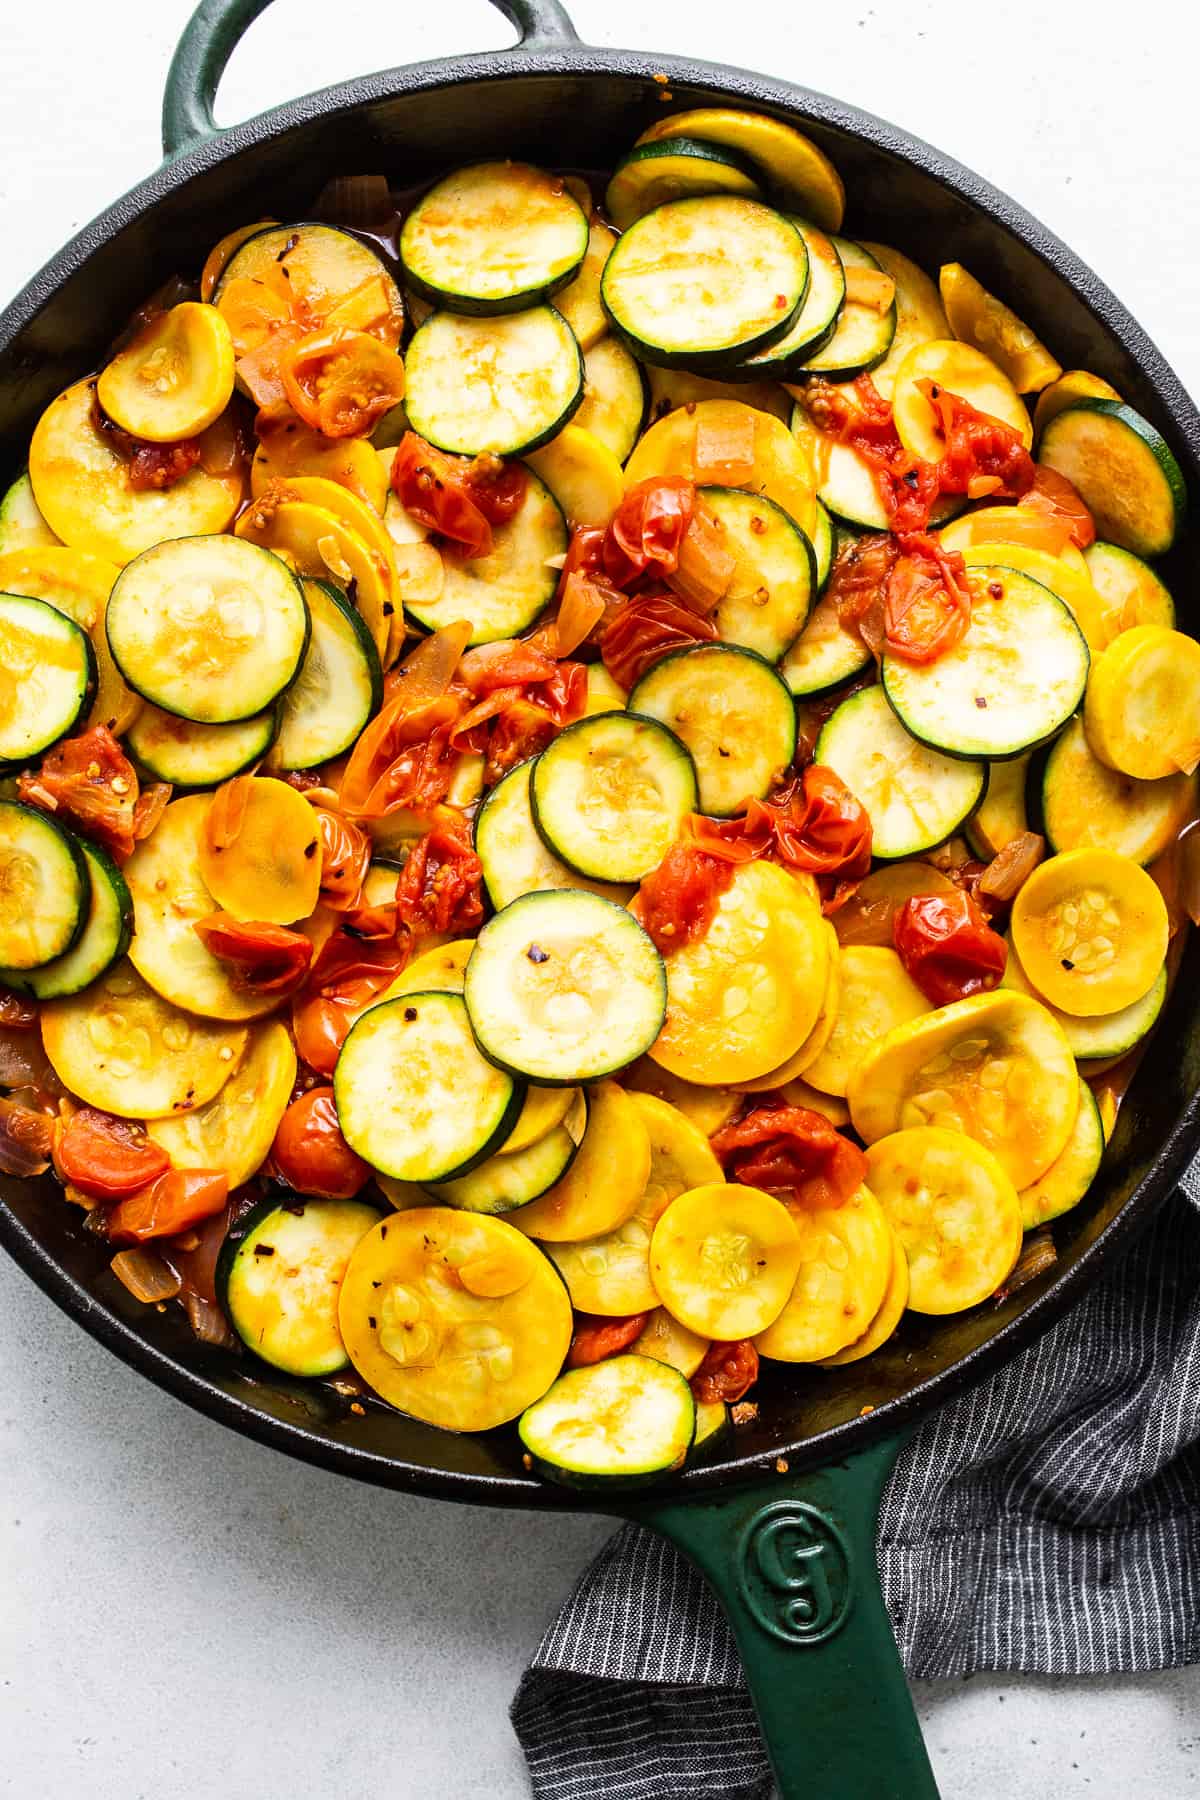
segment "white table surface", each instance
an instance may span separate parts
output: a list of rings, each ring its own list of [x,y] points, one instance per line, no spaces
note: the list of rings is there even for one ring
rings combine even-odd
[[[7,1800],[187,1800],[214,1791],[227,1800],[318,1800],[334,1794],[519,1800],[528,1790],[505,1708],[545,1621],[610,1528],[599,1520],[497,1514],[384,1494],[308,1468],[234,1437],[155,1390],[92,1343],[6,1261],[0,1263],[0,1794]],[[874,110],[934,141],[1023,201],[1095,266],[1147,327],[1194,393],[1200,389],[1194,72],[1177,0],[1143,0],[1135,20],[1112,0],[1072,0],[985,15],[954,0],[786,8],[777,1],[577,1],[579,34],[597,44],[668,49],[776,72]],[[160,84],[189,0],[40,0],[9,23],[0,70],[0,297],[12,292],[76,228],[155,165]],[[1131,1794],[1181,1800],[1200,1789],[1200,1674],[1193,1670],[1104,1682],[993,1678],[921,1686],[920,1710],[946,1800],[1074,1800]],[[374,66],[509,42],[509,27],[478,0],[439,0],[438,6],[280,0],[236,55],[217,110],[227,121]]]

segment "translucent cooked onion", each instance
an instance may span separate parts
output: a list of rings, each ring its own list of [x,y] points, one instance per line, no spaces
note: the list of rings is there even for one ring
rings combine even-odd
[[[111,1271],[136,1300],[146,1304],[160,1303],[175,1298],[181,1290],[181,1280],[164,1262],[156,1252],[141,1246],[119,1251],[113,1258],[110,1265]]]
[[[44,1173],[48,1170],[53,1137],[53,1120],[50,1116],[24,1107],[12,1100],[0,1098],[0,1173],[28,1180]]]
[[[989,863],[978,883],[978,892],[1003,904],[1011,902],[1043,858],[1045,851],[1045,839],[1035,833],[1023,832],[1014,837]]]

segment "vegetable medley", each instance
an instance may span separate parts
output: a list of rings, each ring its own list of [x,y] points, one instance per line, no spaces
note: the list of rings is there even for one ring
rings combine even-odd
[[[102,367],[47,406],[0,516],[0,1171],[55,1175],[138,1299],[182,1303],[200,1337],[453,1431],[518,1424],[526,1465],[563,1482],[647,1479],[720,1448],[752,1413],[760,1360],[836,1368],[884,1347],[907,1311],[944,1316],[1007,1294],[1055,1260],[1049,1224],[1087,1194],[1139,1047],[1160,1014],[1194,903],[1191,835],[1200,747],[1200,656],[1152,563],[1172,546],[1185,504],[1181,473],[1161,436],[1097,375],[1062,368],[1018,315],[955,262],[934,281],[899,249],[842,237],[843,184],[820,149],[779,120],[710,108],[657,119],[602,186],[511,161],[458,169],[401,207],[381,177],[332,182],[309,221],[247,223],[145,304]]]

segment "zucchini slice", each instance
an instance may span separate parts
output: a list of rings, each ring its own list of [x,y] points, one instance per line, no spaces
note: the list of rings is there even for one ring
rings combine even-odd
[[[841,257],[833,239],[798,217],[791,217],[791,222],[803,238],[808,255],[809,279],[804,299],[790,327],[780,338],[730,371],[730,380],[787,380],[803,372],[805,361],[826,345],[832,336],[845,299],[846,282]]]
[[[1032,426],[1024,404],[1006,376],[982,352],[950,338],[917,344],[908,354],[896,375],[892,406],[896,430],[905,448],[912,454],[934,463],[941,459],[945,446],[935,409],[916,383],[927,379],[1015,430],[1027,448],[1032,445]]]
[[[513,637],[530,627],[554,596],[560,572],[554,561],[567,550],[569,534],[562,510],[544,482],[529,470],[526,495],[513,519],[493,530],[493,549],[488,556],[466,560],[447,550],[443,552],[444,582],[437,601],[407,602],[408,614],[430,632],[461,619],[472,625],[471,645]]]
[[[1086,371],[1068,370],[1039,393],[1035,406],[1034,419],[1035,440],[1039,443],[1046,426],[1060,412],[1082,399],[1103,398],[1119,403],[1122,397],[1108,382]]]
[[[555,1185],[567,1173],[583,1138],[587,1121],[587,1101],[579,1092],[564,1120],[539,1139],[514,1150],[504,1149],[464,1176],[431,1186],[434,1199],[474,1213],[503,1214],[526,1206]]]
[[[287,1028],[276,1019],[251,1026],[246,1053],[214,1098],[190,1111],[147,1122],[147,1134],[169,1153],[173,1167],[225,1172],[231,1191],[243,1186],[258,1172],[270,1152],[274,1137],[290,1100],[297,1073],[297,1055]]]
[[[641,435],[646,413],[647,393],[641,366],[617,337],[606,335],[584,352],[585,387],[583,400],[572,422],[595,435],[622,464],[626,461]]]
[[[704,504],[722,529],[724,546],[737,559],[733,577],[713,616],[721,641],[754,651],[773,664],[783,655],[805,625],[817,588],[817,568],[813,547],[794,521],[769,499],[733,488],[705,487],[698,490]]]
[[[71,951],[85,928],[89,905],[89,877],[82,853],[75,838],[44,813],[17,801],[0,800],[0,968],[22,971],[33,971]]]
[[[829,511],[818,497],[816,504],[816,524],[811,540],[815,559],[818,593],[823,592],[832,568],[836,547],[834,526]]]
[[[520,455],[549,441],[569,420],[583,399],[583,359],[578,345],[567,323],[548,305],[496,318],[469,318],[446,312],[433,313],[414,335],[406,357],[407,383],[406,405],[411,428],[440,449],[464,455]]]
[[[671,1366],[639,1355],[623,1354],[563,1374],[544,1397],[525,1411],[519,1423],[520,1440],[538,1472],[551,1481],[576,1489],[635,1486],[653,1481],[683,1465],[693,1444],[697,1409],[688,1382]]]
[[[292,681],[303,659],[309,636],[308,612],[299,580],[277,555],[235,536],[211,536],[168,541],[145,551],[123,570],[109,599],[105,626],[114,660],[130,687],[164,710],[199,723],[243,721],[263,711]]]
[[[481,930],[467,968],[464,994],[471,1025],[483,1053],[499,1067],[543,1085],[561,1085],[594,1080],[626,1066],[651,1046],[658,1034],[666,1012],[666,978],[661,956],[636,920],[621,907],[597,895],[580,891],[530,893],[501,910]]]
[[[589,219],[559,177],[525,163],[504,161],[470,165],[443,178],[415,205],[403,224],[399,248],[405,277],[416,292],[435,305],[465,314],[492,315],[521,311],[545,301],[577,276],[589,246]]]
[[[798,1276],[781,1314],[761,1336],[757,1345],[761,1355],[787,1363],[815,1363],[846,1350],[869,1326],[884,1301],[895,1258],[894,1238],[883,1211],[872,1191],[864,1186],[838,1207],[797,1207],[792,1215],[801,1239],[801,1262]]]
[[[894,300],[890,306],[880,309],[860,301],[843,299],[831,335],[795,371],[798,378],[808,375],[820,375],[833,380],[848,380],[874,369],[889,353],[897,330],[897,312]],[[835,236],[831,238],[844,270],[865,269],[879,271],[880,266],[873,255],[857,243]]]
[[[570,327],[585,355],[607,334],[609,325],[600,300],[600,285],[603,267],[616,241],[616,233],[597,218],[592,217],[589,226],[588,248],[579,272],[573,280],[555,295],[555,307]]]
[[[1081,1079],[1079,1086],[1079,1105],[1074,1128],[1067,1146],[1039,1181],[1019,1192],[1023,1229],[1029,1231],[1063,1214],[1084,1198],[1100,1167],[1104,1152],[1105,1140],[1100,1110],[1090,1087]]]
[[[763,192],[753,164],[745,157],[709,142],[685,136],[672,136],[637,145],[618,164],[605,193],[605,208],[619,231],[624,232],[646,214],[667,203],[687,198],[727,195],[762,200]]]
[[[1140,625],[1122,633],[1094,660],[1083,713],[1088,741],[1094,753],[1112,769],[1141,780],[1159,780],[1181,771],[1191,773],[1200,761],[1200,645],[1190,636],[1158,626]]]
[[[215,306],[185,300],[151,318],[102,370],[97,382],[97,397],[104,412],[125,431],[146,441],[170,444],[196,435],[217,421],[233,397],[235,372],[234,342],[228,325]]]
[[[42,600],[66,615],[87,633],[96,662],[96,689],[83,729],[104,723],[116,736],[123,735],[144,703],[129,688],[114,665],[103,623],[109,595],[119,573],[116,565],[82,551],[56,545],[33,546],[0,554],[0,592]]]
[[[1117,545],[1097,540],[1083,554],[1087,571],[1103,605],[1106,636],[1105,646],[1122,632],[1140,625],[1155,625],[1173,629],[1176,623],[1176,612],[1172,596],[1157,574],[1137,556]]]
[[[269,224],[252,233],[236,247],[223,268],[212,298],[231,328],[238,357],[258,348],[273,328],[278,314],[241,304],[245,296],[265,289],[286,297],[311,329],[368,330],[392,349],[399,344],[404,324],[404,307],[400,292],[381,259],[367,243],[347,230],[319,222],[304,221],[288,224]]]
[[[400,611],[394,558],[380,556],[343,518],[326,508],[307,501],[282,499],[270,493],[246,509],[237,521],[236,536],[282,558],[299,576],[333,581],[351,595],[381,658],[386,658]]]
[[[875,259],[879,266],[895,282],[896,331],[887,355],[871,372],[872,383],[883,398],[892,399],[898,370],[911,349],[932,339],[946,339],[952,335],[937,284],[915,262],[891,246],[865,241],[861,247]]]
[[[355,1369],[385,1401],[414,1417],[447,1430],[484,1431],[508,1422],[546,1392],[560,1371],[571,1340],[572,1312],[566,1290],[549,1260],[526,1237],[503,1219],[427,1205],[388,1216],[358,1242],[342,1283],[338,1304],[340,1333]]]
[[[613,1081],[602,1081],[587,1090],[587,1123],[579,1153],[562,1180],[522,1211],[515,1223],[531,1237],[553,1243],[574,1242],[611,1233],[626,1223],[634,1214],[642,1200],[651,1169],[650,1139],[642,1114],[629,1095]]]
[[[532,760],[516,766],[491,790],[475,818],[474,839],[489,899],[498,911],[524,895],[543,890],[582,890],[598,893],[620,905],[629,897],[629,889],[591,881],[564,865],[549,849],[534,824],[530,796]]]
[[[977,811],[967,825],[966,834],[970,846],[982,860],[990,860],[1015,838],[1029,829],[1026,805],[1026,791],[1031,755],[1023,755],[1007,760],[994,762],[989,765],[984,796]],[[1072,721],[1059,739],[1059,743],[1074,729],[1076,721]]]
[[[817,602],[799,635],[787,651],[780,665],[780,674],[794,696],[801,698],[823,694],[863,671],[871,663],[871,653],[860,635],[841,625],[836,604],[831,596],[823,595]]]
[[[1104,850],[1082,849],[1058,854],[1041,863],[1026,880],[1013,901],[1010,923],[1012,939],[1024,970],[1040,996],[1077,1017],[1091,1017],[1125,1008],[1145,996],[1158,978],[1168,949],[1169,925],[1166,905],[1158,885],[1146,871],[1126,857]]]
[[[650,1250],[651,1278],[664,1306],[676,1320],[698,1335],[729,1342],[766,1331],[785,1309],[801,1266],[802,1236],[789,1210],[775,1197],[748,1185],[720,1182],[690,1190],[669,1203],[656,1224]]]
[[[919,1313],[941,1316],[966,1310],[991,1296],[1010,1272],[1020,1252],[1023,1227],[1020,1201],[1012,1180],[995,1154],[959,1131],[927,1126],[897,1131],[871,1145],[867,1152],[867,1180],[909,1261],[909,1308]]]
[[[188,789],[212,788],[263,761],[275,740],[280,714],[277,705],[247,720],[220,724],[198,724],[146,703],[127,732],[127,747],[141,768],[152,777]]]
[[[888,532],[892,526],[872,467],[854,448],[818,430],[803,404],[798,400],[791,413],[792,434],[816,471],[819,502],[837,519],[863,531]],[[964,496],[944,496],[936,502],[931,517],[935,525],[951,519],[966,504]]]
[[[779,202],[813,219],[826,231],[839,230],[844,208],[844,187],[833,163],[812,140],[792,126],[768,115],[724,108],[698,108],[660,118],[637,139],[639,145],[685,136],[731,149],[756,163],[765,173]]]
[[[284,697],[278,735],[271,760],[272,766],[286,771],[308,769],[337,757],[350,748],[382,701],[382,671],[375,645],[360,615],[335,586],[309,578],[302,583],[311,624],[309,644],[298,674]]]
[[[476,1048],[463,998],[453,993],[408,994],[372,1007],[355,1022],[342,1047],[333,1077],[337,1109],[345,1140],[369,1165],[392,1177],[424,1184],[465,1174],[495,1152],[510,1134],[521,1111],[525,1091],[508,1073],[486,1061]]]
[[[796,720],[792,695],[770,664],[751,650],[718,642],[676,652],[651,667],[630,692],[628,709],[664,723],[686,746],[696,768],[701,810],[712,816],[731,816],[751,798],[763,796],[779,781],[793,759],[796,742]]]
[[[167,1117],[210,1102],[237,1068],[248,1041],[245,1027],[198,1018],[173,1006],[147,986],[130,962],[122,959],[79,994],[49,1001],[41,1013],[42,1038],[50,1063],[66,1088],[82,1102],[122,1117],[143,1120]]]
[[[97,681],[96,661],[87,633],[63,612],[42,600],[0,592],[0,763],[28,763],[69,733],[89,706]]]
[[[709,1402],[697,1401],[695,1435],[686,1459],[689,1467],[715,1462],[733,1448],[734,1432],[729,1406],[723,1401]]]
[[[804,1070],[805,1079],[816,1091],[835,1097],[845,1097],[853,1071],[872,1046],[895,1026],[905,1024],[931,1010],[930,1004],[909,976],[895,950],[888,946],[848,944],[841,949],[839,1002],[831,1033],[820,1055]]]
[[[534,824],[549,849],[571,868],[596,881],[637,883],[660,863],[698,801],[696,773],[690,755],[677,737],[657,721],[628,712],[608,712],[580,720],[559,734],[535,761],[529,789]]]
[[[1184,478],[1170,447],[1148,420],[1120,401],[1084,398],[1058,413],[1045,427],[1039,447],[1039,460],[1071,481],[1091,513],[1099,536],[1141,557],[1157,557],[1170,549],[1183,522],[1187,500]]]
[[[822,729],[816,748],[816,760],[833,768],[866,808],[873,826],[873,856],[885,860],[916,856],[944,842],[966,822],[982,799],[988,773],[983,763],[948,757],[915,740],[893,711],[881,686],[875,684],[845,699]]]
[[[27,469],[11,483],[0,502],[0,554],[23,549],[58,546],[60,541],[43,518],[35,498]]]
[[[127,952],[133,929],[133,910],[130,894],[120,870],[105,850],[81,838],[77,843],[87,868],[90,889],[82,929],[74,946],[52,960],[31,969],[0,968],[0,984],[43,1001],[79,993]]]
[[[217,1261],[216,1289],[232,1326],[243,1343],[267,1364],[299,1377],[325,1377],[343,1370],[350,1361],[338,1325],[339,1291],[352,1255],[362,1238],[381,1221],[378,1209],[360,1201],[295,1197],[282,1202],[271,1197],[255,1207],[227,1235]]]
[[[1090,658],[1084,636],[1066,605],[1029,576],[998,565],[972,568],[973,614],[966,634],[955,647],[932,663],[915,664],[885,653],[881,667],[882,688],[905,728],[918,740],[953,757],[1000,760],[1020,754],[1053,736],[1078,708],[1087,682]]]
[[[869,1050],[851,1073],[847,1094],[853,1127],[869,1146],[903,1128],[928,1125],[962,1134],[991,1150],[1017,1189],[1031,1185],[1044,1174],[1069,1141],[1078,1103],[1078,1079],[1074,1057],[1061,1027],[1045,1006],[1022,994],[1000,990],[972,996],[893,1028]]]
[[[1149,781],[1123,775],[1105,765],[1092,753],[1082,719],[1073,718],[1049,751],[1041,776],[1041,824],[1052,852],[1102,848],[1147,865],[1171,846],[1196,806],[1197,777],[1180,772]]]
[[[803,238],[787,218],[754,200],[715,196],[672,201],[648,213],[623,234],[605,264],[600,293],[614,328],[635,352],[659,364],[736,364],[785,333],[799,308],[808,286],[808,255]]]
[[[1082,1017],[1067,1013],[1052,1004],[1034,988],[1023,968],[1011,940],[1001,986],[1036,999],[1059,1023],[1078,1062],[1091,1062],[1123,1056],[1145,1037],[1157,1021],[1167,994],[1167,976],[1165,966],[1161,967],[1152,985],[1142,997],[1117,1011]]]

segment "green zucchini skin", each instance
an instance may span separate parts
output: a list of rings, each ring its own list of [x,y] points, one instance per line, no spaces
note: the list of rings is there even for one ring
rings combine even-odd
[[[586,1128],[588,1109],[586,1096],[581,1092],[565,1119],[544,1137],[516,1152],[500,1151],[466,1175],[440,1184],[428,1184],[433,1200],[471,1212],[506,1215],[533,1202],[563,1179],[577,1156]]]
[[[530,783],[530,806],[535,827],[550,853],[582,876],[605,883],[638,882],[660,863],[687,816],[698,807],[697,778],[691,756],[679,738],[658,721],[629,712],[612,711],[580,719],[561,732],[535,761]],[[641,766],[646,786],[654,785],[660,798],[655,835],[640,835],[628,826],[616,843],[607,842],[588,827],[596,809],[586,804],[587,795],[615,755]]]
[[[333,759],[350,749],[383,702],[383,675],[378,652],[364,619],[334,584],[305,577],[304,588],[310,619],[310,640],[296,678],[282,700],[273,745],[272,764],[286,771],[309,769]],[[306,704],[305,683],[314,673],[314,657],[323,656],[325,668],[331,653],[339,654],[341,663],[327,692]],[[358,693],[349,692],[352,683]]]
[[[796,748],[796,718],[792,695],[774,666],[753,650],[728,643],[704,643],[673,652],[650,667],[636,684],[626,703],[629,710],[658,720],[679,736],[693,756],[699,784],[701,810],[713,817],[733,816],[750,795],[765,796],[779,773],[791,764]],[[699,754],[679,711],[691,711],[705,690],[718,696],[737,690],[745,718],[754,720],[754,739],[746,739],[741,755]]]
[[[850,312],[844,304],[832,332],[793,372],[791,378],[802,381],[805,376],[818,375],[836,381],[849,380],[869,372],[885,359],[892,345],[897,327],[898,314],[894,301],[888,312],[877,314],[875,322]],[[878,260],[859,243],[830,234],[844,267],[857,267],[880,270]]]
[[[903,860],[939,846],[963,827],[978,808],[986,787],[987,771],[984,763],[950,758],[925,746],[928,801],[922,812],[924,824],[918,829],[892,817],[873,786],[869,776],[878,752],[912,755],[912,746],[917,743],[894,712],[878,683],[849,695],[825,723],[816,744],[815,760],[833,768],[856,794],[873,820],[873,856],[880,861]]]
[[[70,735],[91,705],[97,687],[97,666],[92,644],[80,624],[46,600],[21,595],[0,593],[0,626],[7,622],[24,640],[68,649],[72,666],[53,669],[53,691],[48,691],[52,672],[42,665],[40,688],[30,688],[12,671],[5,671],[4,680],[13,683],[13,705],[0,730],[0,772],[24,766]]]
[[[546,1479],[581,1492],[625,1491],[642,1487],[683,1466],[691,1450],[696,1427],[696,1405],[686,1378],[668,1364],[630,1352],[565,1372],[542,1398],[526,1409],[519,1422],[521,1442],[536,1468]],[[582,1435],[577,1422],[592,1407],[620,1423],[620,1429],[599,1423],[587,1458],[579,1451]],[[554,1427],[559,1408],[566,1409],[573,1422],[571,1454],[556,1445]],[[651,1422],[645,1402],[653,1394],[661,1415]],[[630,1454],[630,1439],[641,1426],[642,1448]],[[634,1424],[634,1409],[640,1397],[643,1403],[639,1422]]]
[[[721,194],[733,194],[762,199],[761,173],[751,159],[723,146],[684,136],[638,144],[619,161],[606,189],[605,208],[619,232],[627,230],[656,206],[671,200]],[[676,163],[675,191],[663,191],[664,182],[671,187],[670,163]]]
[[[1084,397],[1054,416],[1045,427],[1038,448],[1039,460],[1073,482],[1096,522],[1097,532],[1104,539],[1142,558],[1155,558],[1170,550],[1183,526],[1188,508],[1185,478],[1168,443],[1149,421],[1124,402]],[[1119,508],[1110,506],[1112,482],[1096,480],[1094,450],[1103,441],[1113,469],[1123,465]],[[1143,484],[1140,508],[1133,493],[1135,479]],[[1090,443],[1093,454],[1082,456],[1083,444]]]
[[[257,765],[270,751],[278,735],[280,711],[278,703],[254,718],[229,724],[201,725],[166,714],[148,703],[126,733],[126,745],[139,770],[154,780],[168,782],[180,790],[210,789]],[[168,720],[168,728],[155,739],[154,728],[160,720]]]
[[[10,876],[0,887],[0,967],[25,975],[65,956],[75,948],[85,929],[91,888],[87,865],[77,839],[48,815],[22,802],[3,799],[0,803],[0,870],[10,871],[15,864],[22,871],[15,881]]]
[[[452,454],[520,456],[539,448],[559,433],[582,404],[584,391],[584,356],[569,326],[552,307],[546,305],[500,316],[474,317],[442,311],[431,314],[416,331],[408,348],[406,405],[411,428],[433,445]],[[527,377],[553,370],[555,380],[551,392],[541,382],[536,406],[528,402],[524,418],[514,423],[510,415],[517,409],[473,404],[470,385],[461,383],[462,363],[490,342],[497,357],[505,354]],[[527,342],[519,342],[517,332],[524,332]]]
[[[459,168],[440,180],[411,208],[400,235],[400,258],[405,278],[415,293],[434,306],[471,317],[503,317],[544,304],[577,277],[590,242],[588,221],[576,200],[562,188],[552,199],[558,247],[549,260],[516,283],[505,267],[504,248],[512,237],[511,217],[530,204],[532,186],[548,183],[549,178],[528,163],[484,162]],[[471,228],[470,207],[492,212],[496,255],[482,222]],[[426,223],[431,210],[439,216],[431,228]],[[451,247],[456,224],[462,243]],[[539,221],[544,236],[548,220]]]
[[[0,984],[43,1001],[79,993],[125,954],[133,935],[134,913],[132,898],[120,869],[105,849],[81,838],[77,842],[88,870],[89,892],[81,932],[72,948],[49,962],[31,970],[0,969]]]

